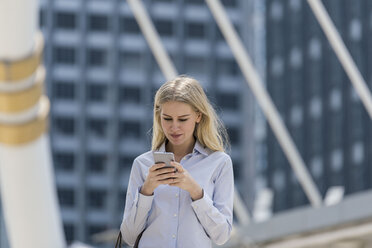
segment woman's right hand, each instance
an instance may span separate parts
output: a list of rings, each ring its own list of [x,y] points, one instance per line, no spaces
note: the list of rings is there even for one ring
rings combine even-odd
[[[175,175],[175,168],[170,168],[168,167],[162,168],[166,165],[163,163],[158,163],[150,167],[149,172],[145,181],[140,191],[141,194],[149,196],[153,194],[154,190],[160,185],[163,184],[168,184],[174,179],[170,179]]]

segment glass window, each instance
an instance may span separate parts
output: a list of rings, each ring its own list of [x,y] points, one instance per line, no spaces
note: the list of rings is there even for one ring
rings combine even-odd
[[[240,143],[240,133],[239,128],[235,127],[228,127],[227,130],[230,140],[232,145],[239,145]]]
[[[88,122],[88,126],[89,134],[96,137],[103,138],[107,135],[107,120],[101,119],[90,119]]]
[[[58,64],[75,64],[76,62],[76,56],[75,49],[71,47],[55,47],[53,51],[53,60]]]
[[[237,1],[235,0],[222,0],[221,3],[226,7],[231,7],[236,8],[237,6]]]
[[[68,207],[74,207],[75,201],[74,195],[75,197],[74,191],[73,189],[69,189],[63,188],[65,189],[60,188],[56,191],[58,192],[59,203],[61,206]]]
[[[194,39],[201,39],[205,38],[206,34],[206,30],[205,25],[204,23],[190,23],[186,24],[186,37]]]
[[[295,69],[299,69],[302,65],[302,59],[303,61],[302,55],[302,51],[297,47],[293,47],[290,52],[289,59],[291,67],[293,67]]]
[[[310,115],[313,119],[317,119],[321,117],[322,113],[322,103],[321,99],[317,96],[316,96],[312,98],[309,105],[310,105],[309,108]]]
[[[104,190],[100,189],[96,189],[94,190],[92,189],[88,191],[88,197],[87,202],[88,200],[88,206],[93,209],[102,209],[105,207],[106,197],[106,193]]]
[[[324,168],[322,158],[318,156],[315,156],[310,162],[310,168],[312,175],[316,178],[320,178],[323,174],[323,170]]]
[[[243,173],[240,161],[236,160],[234,160],[232,161],[233,167],[233,172],[235,181],[236,180],[242,180],[243,177]]]
[[[318,37],[313,37],[309,42],[308,47],[308,51],[310,58],[312,58],[314,60],[319,60],[321,58],[322,54],[322,46],[321,42]]]
[[[75,97],[75,86],[74,82],[70,81],[58,81],[60,80],[53,82],[53,98],[69,100],[73,100]]]
[[[349,34],[352,40],[355,41],[360,41],[362,37],[362,24],[360,20],[356,18],[354,18],[350,23],[349,30]]]
[[[331,156],[331,168],[334,170],[332,171],[338,172],[342,169],[343,163],[343,155],[342,150],[338,149],[332,151]]]
[[[90,224],[87,229],[87,236],[90,237],[95,234],[101,233],[102,232],[108,229],[107,228],[105,225],[99,224]]]
[[[292,125],[296,127],[302,124],[303,118],[303,111],[302,107],[298,105],[293,105],[290,112],[290,121]]]
[[[284,172],[280,170],[276,170],[274,173],[273,182],[275,190],[276,190],[280,191],[284,189],[286,182],[286,180]]]
[[[121,156],[119,161],[120,165],[119,165],[123,170],[126,169],[131,168],[133,164],[135,157],[134,155],[123,155],[125,156]]]
[[[342,103],[342,96],[341,91],[337,88],[333,88],[330,93],[330,97],[329,101],[330,107],[332,110],[336,111],[340,109],[341,109]]]
[[[40,8],[39,13],[39,25],[40,27],[44,27],[45,25],[45,10]]]
[[[96,67],[99,66],[105,66],[107,63],[107,54],[105,50],[93,48],[91,49],[89,49],[88,53],[87,64],[90,66]]]
[[[95,14],[96,15],[93,15],[89,16],[89,22],[88,20],[89,25],[89,29],[92,31],[99,31],[101,32],[108,31],[109,27],[109,19],[107,16]]]
[[[75,126],[75,122],[73,118],[71,117],[57,117],[55,118],[54,119],[54,127],[57,132],[61,134],[68,135],[74,135],[75,129],[74,124]]]
[[[276,0],[271,3],[270,14],[272,19],[276,21],[278,21],[282,19],[283,15],[283,6],[280,2]]]
[[[278,77],[282,75],[284,71],[284,62],[282,56],[275,56],[271,59],[270,66],[270,71],[271,73],[274,77]]]
[[[350,107],[350,117],[352,117],[348,120],[351,122],[351,126],[353,127],[351,130],[351,134],[353,138],[359,139],[363,138],[365,131],[364,132],[365,129],[363,121],[363,114],[364,108],[363,108],[361,103],[359,102],[353,102]]]
[[[54,159],[54,168],[55,166],[56,170],[69,171],[73,171],[74,169],[74,164],[75,158],[73,153],[63,152],[55,152],[53,157]]]
[[[120,58],[121,65],[125,70],[132,71],[140,71],[144,70],[146,63],[146,61],[143,53],[139,52],[126,51],[121,53]]]
[[[319,120],[315,120],[310,122],[309,125],[309,131],[310,137],[309,135],[310,143],[311,151],[309,151],[313,154],[317,154],[322,151],[323,138],[322,133],[322,122],[319,118]]]
[[[120,137],[127,138],[140,138],[141,136],[141,126],[140,122],[136,121],[124,121],[120,123],[119,133],[120,131]]]
[[[75,13],[67,12],[60,12],[55,14],[55,24],[57,28],[66,29],[75,29],[76,27],[76,17]]]
[[[154,24],[155,24],[156,29],[159,34],[159,35],[164,36],[172,36],[173,34],[173,24],[171,20],[155,20]]]
[[[139,87],[131,86],[124,86],[120,88],[120,97],[119,95],[120,102],[129,103],[134,103],[139,104],[141,100],[141,91]]]
[[[140,29],[137,22],[134,18],[135,17],[122,17],[120,20],[120,31],[124,33],[137,34],[141,33],[140,32]]]
[[[217,97],[218,105],[222,108],[224,109],[235,110],[235,111],[239,109],[240,105],[240,95],[237,93],[227,93],[219,92],[218,94],[217,92]]]
[[[87,161],[88,163],[87,167],[88,167],[90,172],[95,173],[101,173],[105,171],[105,169],[107,161],[107,156],[103,154],[89,154],[88,157]]]
[[[191,4],[197,5],[201,5],[205,4],[205,1],[203,0],[185,0],[186,3]]]
[[[128,190],[124,189],[126,190],[120,190],[118,194],[118,210],[121,214],[123,211],[125,206],[126,196],[126,191]],[[121,225],[121,222],[120,223]]]
[[[92,102],[102,102],[106,101],[108,92],[107,85],[95,84],[91,83],[93,84],[89,84],[87,88],[87,99]]]
[[[361,164],[363,162],[364,158],[364,145],[361,141],[354,143],[352,147],[352,157],[354,164]]]
[[[335,147],[341,144],[343,135],[342,132],[343,118],[342,111],[336,111],[338,112],[333,112],[335,113],[331,115],[331,124],[330,124],[332,128],[329,129],[330,141],[331,147]]]
[[[301,10],[300,9],[302,4],[301,0],[290,0],[289,4],[291,8],[295,11]]]
[[[218,68],[217,70],[220,75],[235,76],[237,76],[239,73],[239,68],[237,64],[234,59],[219,59],[218,64]]]
[[[195,57],[187,56],[185,59],[185,70],[187,74],[206,74],[208,70],[208,66],[207,59],[203,57]]]

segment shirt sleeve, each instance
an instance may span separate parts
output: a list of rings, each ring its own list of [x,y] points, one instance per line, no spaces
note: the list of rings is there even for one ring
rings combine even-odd
[[[191,204],[196,215],[206,232],[214,243],[221,245],[225,243],[230,237],[232,228],[233,211],[234,182],[232,164],[230,157],[222,167],[220,173],[215,182],[215,189],[212,197],[204,192],[202,198],[191,203]]]
[[[126,197],[126,201],[123,219],[120,228],[124,241],[129,245],[133,246],[138,235],[144,230],[146,223],[147,217],[152,205],[153,197],[155,196],[146,196],[140,193],[140,190],[144,182],[144,180],[141,175],[140,164],[136,159],[133,164],[128,185]]]

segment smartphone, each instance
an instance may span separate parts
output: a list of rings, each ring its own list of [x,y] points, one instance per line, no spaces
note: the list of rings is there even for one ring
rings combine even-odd
[[[171,152],[153,152],[153,155],[155,163],[165,163],[165,166],[162,168],[169,168],[167,167],[173,168],[175,167],[170,164],[171,161],[175,161],[174,156],[175,155]]]

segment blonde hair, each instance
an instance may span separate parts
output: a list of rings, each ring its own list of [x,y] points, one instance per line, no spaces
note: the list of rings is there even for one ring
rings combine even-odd
[[[215,151],[225,151],[229,145],[227,132],[225,128],[208,99],[202,87],[197,80],[186,76],[179,76],[174,79],[163,84],[156,93],[154,101],[153,122],[152,150],[157,150],[166,141],[166,137],[161,126],[161,116],[160,118],[162,104],[172,101],[182,102],[190,105],[194,111],[202,115],[200,122],[195,126],[194,135],[203,146]]]

